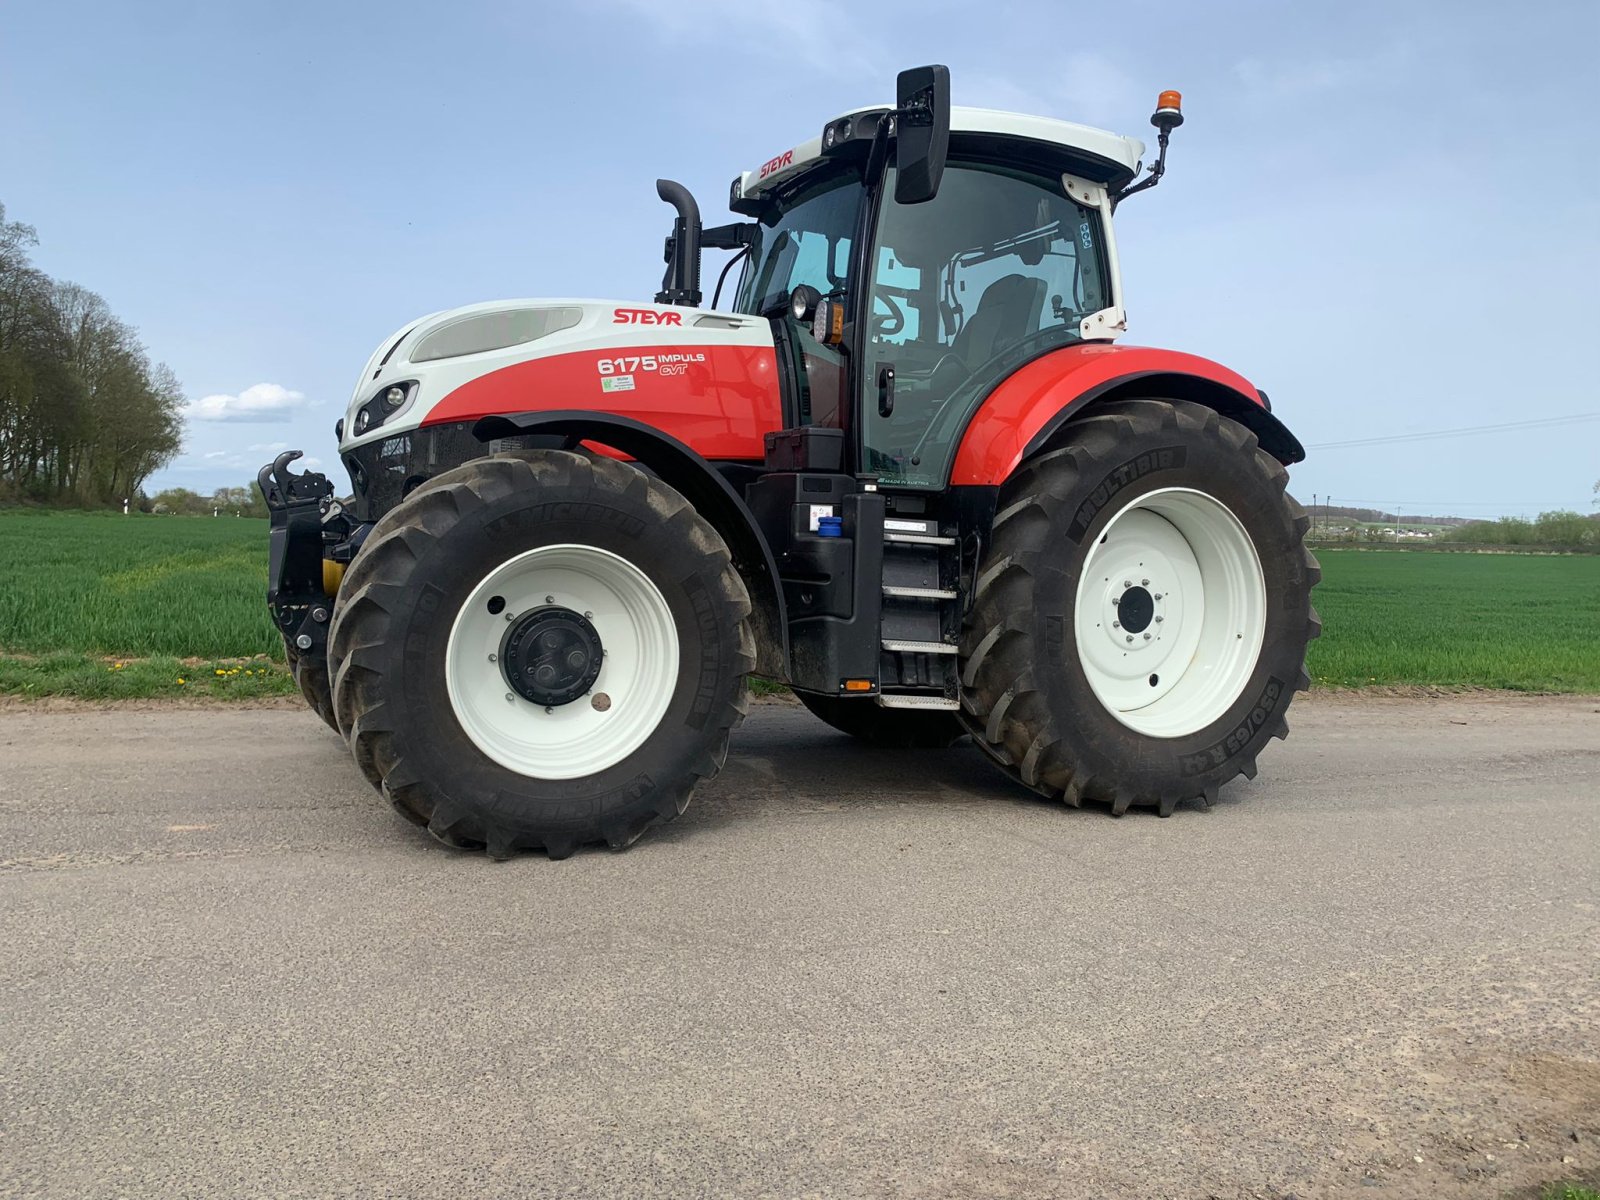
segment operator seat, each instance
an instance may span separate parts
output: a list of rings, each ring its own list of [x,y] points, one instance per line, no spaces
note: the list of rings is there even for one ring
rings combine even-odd
[[[999,278],[985,289],[974,314],[958,333],[951,346],[952,351],[971,371],[1006,348],[1038,330],[1045,300],[1046,283],[1044,279],[1014,273]]]

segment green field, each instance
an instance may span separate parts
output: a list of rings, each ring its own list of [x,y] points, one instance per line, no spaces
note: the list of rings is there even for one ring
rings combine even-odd
[[[246,697],[295,692],[282,659],[282,642],[270,623],[264,601],[267,521],[241,518],[188,518],[49,512],[0,509],[0,694],[73,695],[100,698],[201,694]]]
[[[1324,549],[1317,553],[1325,575],[1313,598],[1324,622],[1324,636],[1311,646],[1310,671],[1316,684],[1337,686],[1414,685],[1600,693],[1600,555],[1553,556]]]
[[[203,694],[244,697],[293,692],[264,603],[267,522],[250,519],[154,517],[0,510],[0,694],[114,697]],[[1600,693],[1600,556],[1530,556],[1323,550],[1324,580],[1314,596],[1326,629],[1311,651],[1310,670],[1317,685],[1338,687],[1407,686]]]

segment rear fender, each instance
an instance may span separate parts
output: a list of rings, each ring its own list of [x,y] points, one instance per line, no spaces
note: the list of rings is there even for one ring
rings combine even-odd
[[[746,503],[712,464],[676,438],[627,417],[577,410],[487,415],[473,424],[472,433],[482,442],[522,435],[563,436],[571,447],[586,443],[623,453],[680,493],[717,530],[729,548],[736,569],[745,582],[753,605],[752,624],[757,644],[757,673],[787,680],[789,657],[788,624],[778,570],[771,551]]]
[[[1288,466],[1305,458],[1302,445],[1267,406],[1265,395],[1234,371],[1199,356],[1142,347],[1096,344],[1070,347],[1047,354],[1023,366],[988,395],[966,426],[952,470],[951,484],[994,486],[1003,483],[1023,460],[1057,441],[1068,422],[1096,403],[1129,398],[1177,399],[1202,404],[1240,423],[1255,433],[1263,449]]]

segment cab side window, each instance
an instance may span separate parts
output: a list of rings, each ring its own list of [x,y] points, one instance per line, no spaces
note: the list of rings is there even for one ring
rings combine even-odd
[[[940,486],[966,411],[976,402],[985,379],[1014,369],[1020,359],[1079,339],[1081,318],[1109,306],[1098,214],[1069,199],[1060,175],[951,161],[935,198],[918,206],[886,202],[880,219],[870,294],[870,329],[866,338],[869,378],[876,378],[881,364],[896,367],[896,402],[891,416],[863,413],[868,459],[886,480],[914,486]],[[892,196],[892,172],[885,193]]]

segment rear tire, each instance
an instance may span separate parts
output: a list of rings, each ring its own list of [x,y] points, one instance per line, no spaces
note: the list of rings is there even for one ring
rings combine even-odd
[[[340,732],[334,712],[330,677],[325,659],[304,657],[286,635],[284,641],[286,659],[292,676],[310,708],[336,733]]]
[[[797,690],[795,694],[810,711],[827,724],[840,731],[871,745],[888,748],[943,749],[967,733],[954,712],[884,708],[869,698],[849,699],[821,695]]]
[[[493,858],[541,847],[554,859],[596,840],[618,849],[685,810],[694,786],[722,768],[732,730],[747,710],[746,674],[755,665],[746,590],[719,535],[676,491],[628,464],[566,451],[527,451],[469,462],[424,484],[377,523],[342,587],[329,644],[336,715],[360,768],[400,813],[452,847],[487,850]],[[569,651],[588,663],[568,672]]]
[[[1243,426],[1197,404],[1135,399],[1104,405],[1066,429],[1071,444],[1025,462],[1003,489],[962,644],[963,720],[983,749],[1026,786],[1076,805],[1084,799],[1106,801],[1117,815],[1131,806],[1150,806],[1167,816],[1184,798],[1212,802],[1221,786],[1241,774],[1254,778],[1257,756],[1269,738],[1287,736],[1286,711],[1294,691],[1309,687],[1304,650],[1321,629],[1309,596],[1321,572],[1302,541],[1310,523],[1286,490],[1287,473]]]

